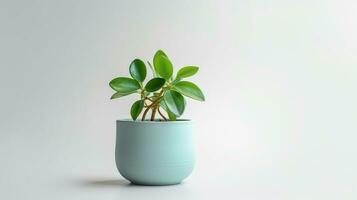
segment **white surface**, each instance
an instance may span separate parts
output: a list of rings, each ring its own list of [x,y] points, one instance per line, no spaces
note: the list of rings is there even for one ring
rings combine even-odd
[[[278,200],[357,199],[357,163],[356,159],[357,121],[357,38],[357,2],[352,0],[266,1],[97,1],[50,1],[1,0],[0,6],[0,200],[37,199],[241,199]],[[115,119],[128,117],[128,107],[135,96],[115,101],[108,100],[112,92],[108,86],[108,81],[115,76],[128,75],[128,65],[135,57],[150,59],[158,48],[164,49],[172,59],[176,67],[193,64],[201,67],[198,75],[192,79],[204,90],[207,100],[204,104],[190,100],[184,117],[195,119],[197,126],[198,163],[194,172],[182,185],[166,187],[139,187],[127,185],[118,174],[114,162]]]

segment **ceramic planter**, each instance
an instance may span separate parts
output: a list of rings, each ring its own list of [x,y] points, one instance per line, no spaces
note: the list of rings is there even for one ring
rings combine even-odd
[[[172,121],[163,122],[155,121],[145,121],[117,120],[117,131],[115,155],[117,168],[122,176],[134,184],[147,185],[168,185],[177,184],[190,175],[193,169],[195,161],[195,157],[192,125],[192,121],[188,120]]]

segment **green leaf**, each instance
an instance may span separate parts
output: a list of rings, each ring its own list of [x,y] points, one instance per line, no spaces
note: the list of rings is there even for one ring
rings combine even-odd
[[[204,101],[205,99],[205,98],[202,92],[199,87],[194,84],[194,83],[187,81],[183,81],[176,83],[174,86],[174,90],[175,90],[184,95],[193,99],[200,101]]]
[[[144,100],[139,100],[135,102],[134,103],[131,108],[131,116],[133,120],[136,120],[137,118],[140,114],[143,109],[144,105]]]
[[[160,56],[168,57],[162,50],[158,50],[155,54],[154,58],[156,55],[162,55]]]
[[[122,93],[118,92],[112,95],[110,99],[114,99],[129,95],[135,93],[135,90],[134,92],[126,93]]]
[[[149,92],[153,92],[158,90],[165,84],[166,80],[162,78],[155,78],[151,79],[147,84],[146,83],[145,90]]]
[[[177,119],[177,117],[169,110],[168,109],[167,113],[170,121],[176,121]]]
[[[129,71],[132,77],[133,78],[138,81],[141,82],[143,82],[145,80],[147,73],[146,67],[144,62],[143,61],[139,59],[135,59],[130,65]]]
[[[184,111],[185,107],[185,101],[183,96],[179,93],[175,91],[171,90],[164,92],[164,100],[166,104],[168,109],[176,116],[178,117],[182,115]]]
[[[128,93],[133,92],[139,89],[140,88],[140,84],[135,80],[130,78],[124,77],[119,77],[112,80],[111,80],[109,84],[111,88],[118,92],[123,93]]]
[[[170,121],[176,121],[176,117],[168,108],[165,102],[166,101],[160,101],[160,105],[167,113]]]
[[[199,68],[195,66],[187,66],[182,68],[178,71],[176,78],[177,77],[178,79],[185,78],[192,76],[197,73]]]
[[[155,71],[159,76],[167,80],[169,80],[173,73],[173,67],[171,62],[164,52],[162,50],[158,50],[154,56],[153,62]]]

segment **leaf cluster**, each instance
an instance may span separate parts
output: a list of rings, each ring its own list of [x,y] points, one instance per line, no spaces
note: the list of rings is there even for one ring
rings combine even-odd
[[[147,62],[152,72],[153,77],[145,83],[144,83],[147,76],[147,68],[144,62],[139,59],[134,59],[129,66],[129,70],[131,77],[117,77],[110,81],[109,86],[117,92],[111,96],[111,99],[117,99],[134,93],[139,94],[140,98],[132,104],[130,111],[132,119],[135,120],[142,114],[141,120],[145,121],[149,110],[151,114],[150,120],[154,121],[157,113],[164,120],[174,121],[183,114],[186,106],[185,96],[200,101],[204,101],[205,99],[204,95],[199,87],[193,83],[184,79],[195,75],[199,69],[197,66],[186,66],[181,68],[176,74],[176,76],[173,75],[173,65],[169,58],[162,50],[158,50],[155,54],[153,60],[153,65],[149,62]],[[165,111],[166,115],[162,112]]]

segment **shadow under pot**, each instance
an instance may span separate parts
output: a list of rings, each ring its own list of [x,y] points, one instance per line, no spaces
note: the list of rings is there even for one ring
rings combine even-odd
[[[118,169],[121,175],[132,183],[142,185],[168,185],[179,184],[184,179],[190,175],[193,169],[195,161],[195,157],[193,137],[193,126],[192,121],[188,120],[170,121],[143,121],[121,120],[117,120],[117,131],[115,155],[116,163]]]

